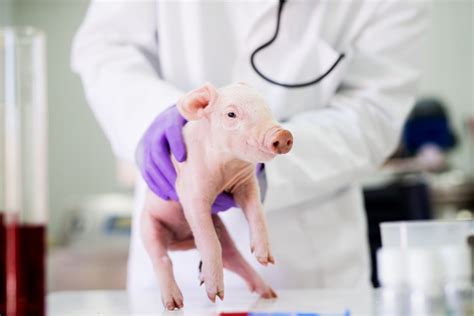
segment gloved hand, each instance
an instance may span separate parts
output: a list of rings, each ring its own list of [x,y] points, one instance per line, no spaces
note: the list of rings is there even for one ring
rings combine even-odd
[[[136,156],[136,160],[142,175],[149,188],[157,195],[163,199],[179,201],[175,188],[175,184],[177,176],[176,172],[171,160],[170,151],[179,163],[186,160],[186,148],[182,132],[182,128],[188,122],[181,115],[174,105],[157,116],[145,133],[137,149]],[[212,212],[215,213],[237,206],[231,194],[223,192],[216,199],[212,207]]]

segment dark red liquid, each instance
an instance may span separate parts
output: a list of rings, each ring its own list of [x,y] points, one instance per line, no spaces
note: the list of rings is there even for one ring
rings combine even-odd
[[[0,315],[15,316],[45,316],[45,227],[42,225],[10,225],[6,226],[3,222],[3,217],[0,216],[0,309]],[[9,313],[7,314],[7,295],[6,287],[8,277],[13,277],[16,282],[15,299],[10,301],[8,308]],[[7,249],[6,238],[16,241],[11,248]]]

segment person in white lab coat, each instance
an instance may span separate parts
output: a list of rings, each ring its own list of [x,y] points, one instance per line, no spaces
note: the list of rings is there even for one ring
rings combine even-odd
[[[266,98],[278,120],[294,134],[294,146],[291,153],[265,164],[267,187],[264,205],[269,227],[271,244],[277,265],[270,267],[260,267],[250,253],[247,224],[241,211],[234,209],[220,213],[241,252],[274,288],[305,288],[338,287],[364,288],[369,286],[369,262],[365,212],[359,182],[385,160],[396,147],[403,123],[413,104],[418,80],[421,45],[427,18],[425,3],[421,1],[288,1],[282,14],[278,38],[273,44],[258,54],[255,59],[260,71],[274,80],[288,83],[307,81],[326,71],[343,52],[345,57],[326,78],[317,84],[299,88],[285,88],[266,81],[253,70],[250,63],[251,53],[274,34],[279,1],[130,1],[93,1],[73,43],[72,66],[82,79],[88,101],[109,139],[114,151],[119,158],[133,161],[136,148],[144,132],[157,115],[175,103],[184,93],[209,81],[217,87],[242,80],[253,86]],[[145,183],[141,179],[137,184],[130,251],[128,289],[159,289],[152,266],[140,238],[138,216],[142,211]],[[194,251],[171,253],[178,285],[182,288],[185,296],[187,291],[200,291],[197,276],[198,254]],[[225,288],[246,287],[239,278],[226,272]]]

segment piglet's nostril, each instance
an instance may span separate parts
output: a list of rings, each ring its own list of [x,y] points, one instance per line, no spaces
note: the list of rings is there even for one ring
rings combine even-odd
[[[274,153],[277,154],[284,154],[289,152],[291,148],[293,143],[293,139],[291,134],[290,132],[286,130],[281,129],[272,135],[272,140],[268,143],[269,145],[269,150]]]

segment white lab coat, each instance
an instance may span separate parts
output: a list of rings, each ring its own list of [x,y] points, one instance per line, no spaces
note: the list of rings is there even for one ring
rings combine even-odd
[[[89,103],[108,137],[117,156],[132,161],[137,144],[145,130],[157,114],[176,102],[183,93],[208,81],[218,86],[238,81],[244,81],[257,88],[269,103],[275,115],[294,134],[294,145],[291,152],[266,164],[265,170],[268,186],[264,205],[269,225],[271,244],[277,263],[275,267],[260,268],[249,252],[248,229],[241,211],[236,209],[221,214],[240,250],[274,288],[345,287],[365,287],[369,285],[369,268],[366,220],[359,181],[380,165],[394,149],[398,141],[402,125],[413,104],[419,72],[421,41],[426,21],[425,3],[421,1],[288,1],[283,12],[279,37],[275,43],[256,57],[257,64],[262,71],[273,79],[289,83],[310,80],[327,70],[343,51],[347,56],[327,78],[317,85],[298,89],[288,89],[273,85],[260,78],[250,67],[249,57],[253,50],[272,36],[275,28],[278,1],[93,1],[74,41],[72,55],[72,67],[81,76]],[[132,289],[157,288],[156,278],[149,259],[140,240],[138,215],[141,211],[145,186],[141,180],[137,187],[130,252],[128,287]],[[197,272],[198,256],[195,250],[172,254],[177,281],[186,295],[187,291],[198,292]],[[225,276],[226,288],[244,286],[240,279],[229,273]]]

